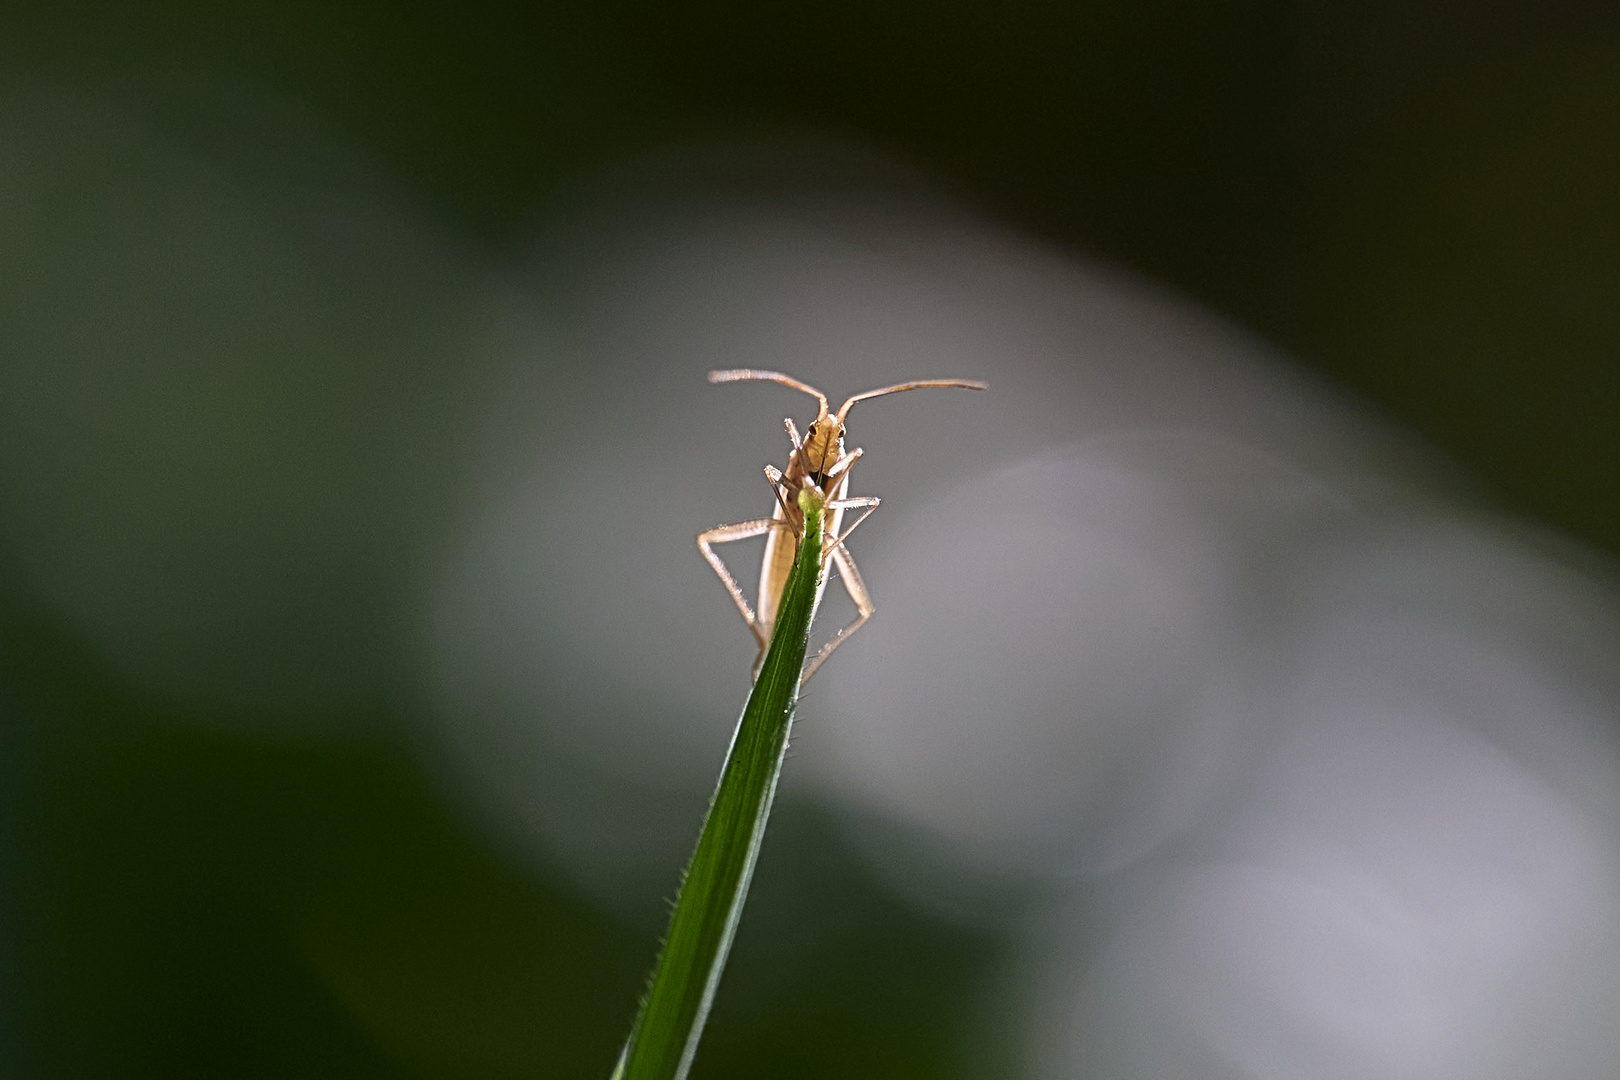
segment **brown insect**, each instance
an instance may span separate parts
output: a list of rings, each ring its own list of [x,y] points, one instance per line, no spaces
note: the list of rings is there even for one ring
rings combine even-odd
[[[797,503],[798,491],[810,484],[827,498],[825,553],[838,568],[839,577],[857,610],[857,618],[826,643],[805,667],[801,682],[806,681],[842,642],[869,619],[874,610],[869,593],[843,541],[879,505],[879,498],[848,496],[849,472],[864,451],[844,449],[845,421],[854,402],[918,388],[987,389],[984,382],[956,379],[917,380],[861,393],[846,400],[835,415],[830,413],[826,396],[808,384],[780,372],[749,369],[709,371],[709,382],[774,381],[811,395],[818,400],[818,414],[801,438],[791,417],[784,421],[792,446],[785,473],[767,465],[764,470],[777,500],[772,516],[716,527],[697,536],[698,547],[722,580],[760,646],[755,662],[756,675],[770,640],[780,599],[805,525]],[[766,540],[755,611],[711,545],[753,538],[765,534]],[[846,530],[840,533],[845,510],[864,510]]]

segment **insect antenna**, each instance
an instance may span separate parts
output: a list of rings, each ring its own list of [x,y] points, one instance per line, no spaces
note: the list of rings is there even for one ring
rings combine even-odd
[[[987,384],[977,380],[953,379],[930,379],[906,382],[854,395],[845,401],[835,417],[841,425],[844,421],[852,405],[858,401],[920,388],[958,388],[974,390],[987,390]],[[716,373],[711,373],[710,377],[711,381],[719,381],[714,378]]]
[[[815,397],[820,405],[818,418],[828,415],[828,404],[826,396],[821,392],[803,382],[781,372],[755,369],[727,369],[708,371],[707,380],[712,384],[740,381],[773,381],[790,387]]]

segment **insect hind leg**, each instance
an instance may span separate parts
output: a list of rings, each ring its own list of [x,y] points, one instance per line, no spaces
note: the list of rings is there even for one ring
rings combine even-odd
[[[835,546],[830,549],[830,556],[838,570],[840,580],[857,609],[857,618],[841,630],[819,650],[806,666],[800,681],[801,688],[828,658],[833,651],[865,623],[875,610],[863,580],[852,558],[842,546]]]

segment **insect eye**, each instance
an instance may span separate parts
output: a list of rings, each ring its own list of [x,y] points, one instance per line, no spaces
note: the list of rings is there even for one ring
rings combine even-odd
[[[816,428],[815,424],[811,424],[807,429],[806,433],[807,437],[813,437],[816,433]]]

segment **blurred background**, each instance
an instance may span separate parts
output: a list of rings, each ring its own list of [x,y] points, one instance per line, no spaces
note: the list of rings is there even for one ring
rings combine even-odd
[[[989,394],[926,390],[856,406],[854,491],[885,499],[851,544],[879,611],[809,686],[752,898],[694,1075],[859,1078],[1594,1078],[1620,1075],[1620,131],[1620,13],[1606,3],[1487,0],[1404,3],[649,4],[17,2],[0,11],[0,1075],[23,1077],[606,1077],[626,1029],[747,686],[754,645],[691,538],[770,508],[760,466],[786,459],[781,417],[812,418],[814,402],[781,386],[704,384],[709,367],[780,367],[841,398],[907,377],[984,377]],[[852,616],[833,584],[820,633]]]

